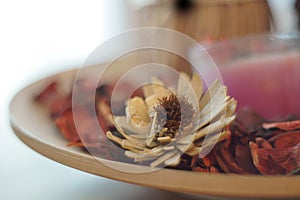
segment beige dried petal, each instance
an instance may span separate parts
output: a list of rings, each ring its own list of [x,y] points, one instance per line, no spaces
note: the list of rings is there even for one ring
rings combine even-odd
[[[225,116],[222,117],[222,118],[217,121],[213,123],[211,123],[202,129],[201,129],[198,131],[197,132],[194,139],[197,140],[202,138],[206,136],[207,134],[212,133],[219,132],[224,129],[224,127],[228,125],[230,123],[235,119],[235,116],[231,116],[231,117],[225,119]]]
[[[149,110],[150,109],[154,106],[159,103],[158,99],[160,98],[155,94],[154,94],[150,96],[148,96],[145,100],[145,102],[148,108],[148,112]]]
[[[175,151],[170,151],[163,154],[163,155],[151,163],[150,166],[155,167],[156,167],[162,164],[167,160],[177,154],[176,153]]]
[[[168,146],[164,146],[163,149],[163,150],[168,151],[172,151],[176,149],[173,145],[166,145]]]
[[[237,107],[237,101],[235,99],[231,98],[229,101],[229,105],[227,106],[226,115],[226,116],[230,116],[234,115],[235,112]]]
[[[122,128],[118,121],[119,121],[118,119],[123,117],[115,117],[114,120],[114,124],[118,132],[126,139],[132,142],[137,143],[139,142],[139,138],[134,138],[126,134]]]
[[[144,100],[140,97],[133,97],[135,98],[131,98],[128,102],[128,104],[125,111],[126,111],[126,116],[129,122],[133,124],[131,125],[138,126],[145,126],[149,124],[150,123],[150,119],[148,113],[148,108]]]
[[[200,114],[199,119],[197,122],[197,126],[195,128],[199,129],[203,127],[214,120],[215,119],[219,116],[222,115],[226,115],[225,111],[226,111],[227,106],[231,103],[229,102],[225,102],[224,104],[216,106],[210,113],[202,116]]]
[[[188,82],[186,88],[185,93],[185,97],[188,97],[188,100],[191,104],[196,112],[198,112],[199,108],[199,101],[201,98],[203,90],[202,83],[202,82],[199,76],[195,74],[193,74],[192,78],[189,83]]]
[[[201,79],[199,75],[198,77],[198,75],[194,73],[192,76],[191,83],[191,85],[195,93],[198,100],[199,101],[202,95],[203,91],[203,84]]]
[[[182,72],[180,73],[179,74],[177,88],[177,95],[181,96],[185,96],[186,98],[187,94],[187,91],[191,88],[192,88],[190,84],[190,80],[187,74],[186,74]]]
[[[182,153],[183,153],[190,148],[191,145],[184,144],[180,144],[176,143],[176,148]]]
[[[155,126],[157,119],[157,113],[154,113],[154,114],[150,130],[149,135],[148,134],[145,142],[145,143],[147,146],[151,146],[150,145],[153,141],[155,137],[155,133],[156,135],[155,131],[156,127]]]
[[[171,91],[166,87],[162,81],[155,77],[152,77],[151,79],[152,85],[152,89],[154,94],[159,98],[166,96],[169,96],[171,93]]]
[[[208,103],[203,107],[201,111],[200,111],[202,115],[209,114],[211,111],[213,109],[217,106],[223,104],[226,100],[227,102],[228,98],[226,98],[226,90],[228,90],[224,87],[220,87],[217,91],[218,92],[214,93],[212,97]]]
[[[215,145],[221,141],[222,141],[226,138],[227,138],[230,133],[231,132],[225,131],[222,132],[217,134],[215,134],[209,137],[206,137],[203,141],[201,145],[200,150],[198,155],[201,157],[203,157],[207,155],[213,148]]]
[[[195,136],[195,134],[186,134],[186,135],[179,137],[175,138],[178,140],[176,140],[176,144],[182,144],[187,145],[191,144],[194,140]]]
[[[119,144],[122,148],[131,150],[132,151],[137,151],[145,149],[143,148],[145,147],[138,143],[133,143],[128,140],[119,138],[120,137],[114,136],[109,130],[106,134],[109,139]]]
[[[181,154],[178,153],[174,155],[168,159],[164,161],[164,164],[167,166],[176,166],[180,163],[181,159]]]
[[[185,151],[185,154],[191,156],[191,157],[199,154],[200,150],[200,147],[195,147],[197,146],[192,145],[189,149]]]
[[[211,87],[208,91],[207,90],[204,96],[207,96],[208,100],[206,103],[201,102],[205,100],[205,97],[204,97],[201,99],[199,104],[204,106],[201,107],[201,111],[207,109],[208,106],[208,109],[212,105],[218,104],[219,102],[223,102],[225,99],[228,100],[227,96],[226,98],[227,92],[227,87],[224,86],[220,84],[215,85],[212,90]]]
[[[214,121],[215,121],[219,119],[224,116],[226,116],[226,118],[228,118],[235,115],[234,112],[235,114],[235,110],[237,106],[237,105],[236,101],[234,99],[230,99],[228,100],[227,100],[225,104],[226,106],[226,108],[225,109],[220,111],[218,115],[217,115],[211,120]]]
[[[147,134],[149,133],[150,129],[150,124],[146,125],[148,126],[143,126],[131,125],[127,122],[127,118],[123,116],[117,116],[119,117],[115,117],[115,124],[118,124],[124,131],[121,132],[125,133],[126,131],[126,135],[129,135],[135,138],[145,139]],[[119,132],[120,132],[120,128],[116,127]]]
[[[152,95],[153,93],[152,85],[150,84],[146,84],[148,85],[144,85],[142,88],[143,94],[145,98],[146,98]]]
[[[137,162],[143,162],[151,160],[155,160],[155,159],[163,154],[163,151],[154,153],[151,152],[149,153],[138,152],[138,153],[130,151],[125,151],[125,155],[130,158],[132,158]]]
[[[203,107],[208,104],[210,100],[214,95],[222,86],[221,82],[219,80],[215,80],[217,81],[214,81],[207,91],[205,93],[200,100],[199,105],[199,110],[202,110]]]

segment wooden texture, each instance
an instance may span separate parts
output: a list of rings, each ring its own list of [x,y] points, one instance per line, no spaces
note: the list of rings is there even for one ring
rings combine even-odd
[[[135,12],[132,16],[132,22],[136,27],[153,26],[163,27],[183,33],[200,43],[207,42],[211,42],[212,40],[229,39],[244,36],[270,32],[270,30],[272,19],[270,8],[266,0],[196,0],[192,7],[188,10],[181,12],[175,9],[173,3],[174,1],[165,0],[153,5],[147,6]],[[189,63],[178,56],[174,58],[174,56],[167,56],[160,53],[152,53],[153,58],[159,61],[167,63],[179,70],[186,71],[189,67]],[[179,41],[174,41],[177,45],[181,45]]]
[[[67,91],[72,83],[76,71],[69,71],[54,75],[36,82],[17,93],[10,103],[10,117],[11,125],[17,136],[32,149],[45,156],[62,164],[99,176],[121,181],[155,188],[193,194],[227,197],[282,197],[286,198],[291,197],[300,197],[300,192],[299,187],[300,181],[300,177],[296,176],[292,177],[282,176],[265,177],[263,176],[251,176],[228,174],[213,174],[185,171],[166,169],[161,169],[156,171],[145,173],[130,173],[113,169],[117,167],[135,170],[145,169],[145,167],[118,162],[103,160],[98,160],[87,153],[76,147],[67,147],[67,143],[61,135],[49,117],[47,112],[44,108],[33,102],[33,96],[43,87],[51,81],[56,80],[63,83],[63,87]]]
[[[156,26],[168,28],[181,32],[191,37],[199,42],[207,37],[218,39],[221,38],[230,38],[253,34],[269,32],[270,30],[270,24],[271,14],[269,6],[266,0],[197,0],[190,9],[183,12],[177,11],[171,3],[175,1],[163,1],[154,5],[144,7],[132,15],[135,26]]]

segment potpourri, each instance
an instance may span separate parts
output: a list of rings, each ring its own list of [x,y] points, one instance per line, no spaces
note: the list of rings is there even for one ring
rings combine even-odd
[[[96,91],[95,102],[85,98],[83,104],[75,110],[72,106],[72,91],[66,95],[59,91],[59,83],[55,82],[50,83],[35,96],[35,101],[47,108],[50,116],[63,136],[68,142],[68,146],[78,146],[84,149],[93,148],[103,158],[111,160],[117,160],[125,155],[127,162],[149,165],[153,167],[161,166],[174,169],[190,170],[197,172],[278,175],[296,175],[300,173],[300,117],[292,115],[284,118],[273,120],[267,120],[260,116],[253,110],[245,107],[236,109],[238,102],[227,95],[227,87],[217,80],[204,92],[201,78],[195,74],[190,77],[183,73],[179,73],[177,89],[167,89],[161,80],[153,78],[152,83],[136,91],[126,103],[121,102],[117,111],[118,116],[113,116],[110,106],[111,96],[114,86],[110,84],[99,85]],[[90,89],[88,80],[81,80],[76,82],[82,95]],[[95,103],[98,124],[94,121],[90,108],[91,103]],[[75,126],[73,113],[80,117],[80,124]],[[120,149],[125,151],[117,151],[110,146],[111,142]],[[98,128],[99,124],[104,132],[99,138]],[[204,155],[205,149],[210,149]]]

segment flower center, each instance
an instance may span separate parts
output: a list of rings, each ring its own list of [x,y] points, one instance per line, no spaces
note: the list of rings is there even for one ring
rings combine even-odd
[[[187,99],[183,97],[178,97],[174,94],[171,94],[171,95],[167,97],[163,97],[160,99],[158,99],[159,103],[158,104],[154,109],[157,114],[157,121],[158,129],[160,130],[164,129],[164,132],[162,136],[168,136],[172,138],[173,138],[177,135],[176,134],[180,133],[182,129],[188,126],[191,122],[195,111],[194,110],[193,106],[189,103]]]

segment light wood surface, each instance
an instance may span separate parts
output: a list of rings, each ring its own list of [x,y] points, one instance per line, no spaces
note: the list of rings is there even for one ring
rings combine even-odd
[[[73,70],[54,75],[36,82],[20,91],[12,100],[10,106],[10,117],[11,125],[16,134],[23,142],[36,151],[41,154],[62,164],[93,174],[103,177],[144,186],[185,193],[226,197],[270,197],[283,198],[300,197],[300,189],[299,191],[300,177],[294,176],[295,177],[278,176],[271,177],[257,176],[250,176],[227,174],[213,174],[165,169],[155,171],[146,173],[129,173],[116,170],[110,166],[125,167],[133,169],[141,167],[124,163],[104,160],[99,160],[86,153],[79,148],[73,147],[67,147],[67,143],[58,131],[49,117],[47,112],[44,108],[33,102],[33,95],[37,93],[43,86],[53,80],[62,81],[65,86],[70,85],[77,70]],[[65,87],[66,91],[69,88]]]

